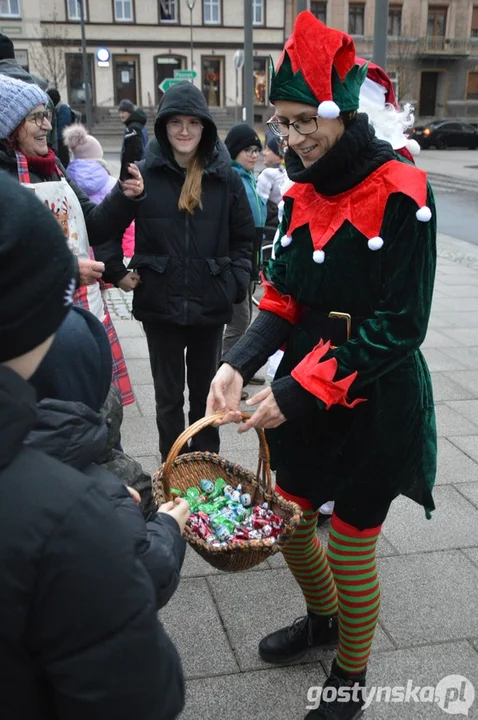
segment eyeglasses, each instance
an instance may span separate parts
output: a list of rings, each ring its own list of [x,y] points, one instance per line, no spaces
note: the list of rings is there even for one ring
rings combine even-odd
[[[43,111],[38,111],[34,113],[27,115],[26,119],[31,122],[35,122],[36,125],[40,128],[42,127],[45,119],[51,123],[52,117],[52,111],[48,110]]]
[[[167,121],[166,125],[169,133],[173,135],[179,134],[184,130],[192,134],[199,133],[203,129],[203,125],[197,120],[192,119],[192,120],[185,122],[175,119]]]
[[[259,148],[256,146],[250,146],[252,147],[248,147],[243,150],[248,157],[250,157],[259,156],[260,152],[261,152]]]
[[[270,130],[278,137],[284,138],[289,136],[289,129],[291,125],[296,131],[296,132],[302,135],[306,135],[314,133],[318,128],[318,123],[317,116],[309,116],[311,117],[306,117],[291,123],[288,121],[279,121],[279,119],[275,117],[272,118],[266,123]]]

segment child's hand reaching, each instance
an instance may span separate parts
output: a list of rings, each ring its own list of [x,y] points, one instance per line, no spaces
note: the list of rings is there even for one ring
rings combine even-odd
[[[158,511],[171,515],[178,523],[181,533],[184,532],[185,525],[190,513],[190,508],[188,502],[182,498],[176,498],[174,502],[170,501],[159,506]]]

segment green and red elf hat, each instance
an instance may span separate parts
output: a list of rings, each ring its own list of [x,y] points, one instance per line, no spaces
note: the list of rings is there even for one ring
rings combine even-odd
[[[352,38],[346,34],[323,24],[310,11],[303,11],[297,17],[293,32],[287,41],[276,68],[271,67],[270,101],[285,100],[318,106],[318,116],[331,119],[339,117],[340,112],[358,110],[360,89],[367,74],[367,64],[361,66],[357,64],[354,44]]]

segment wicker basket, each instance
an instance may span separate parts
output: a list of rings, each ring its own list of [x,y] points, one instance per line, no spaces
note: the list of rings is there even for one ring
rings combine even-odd
[[[153,492],[156,502],[161,503],[171,499],[171,487],[185,492],[191,486],[199,487],[199,479],[206,478],[214,481],[221,476],[227,483],[234,487],[241,483],[244,492],[250,493],[253,505],[268,502],[271,510],[285,521],[284,532],[274,540],[268,538],[230,543],[223,547],[212,547],[186,526],[185,537],[187,541],[196,552],[215,568],[225,571],[234,572],[246,570],[259,564],[283,548],[288,542],[301,520],[302,512],[298,505],[286,500],[272,489],[269,450],[263,429],[256,429],[259,439],[259,461],[256,475],[216,454],[208,452],[195,452],[183,454],[178,457],[178,453],[195,434],[223,417],[222,412],[198,421],[185,430],[173,445],[165,463],[153,477]],[[250,416],[243,412],[243,421]]]

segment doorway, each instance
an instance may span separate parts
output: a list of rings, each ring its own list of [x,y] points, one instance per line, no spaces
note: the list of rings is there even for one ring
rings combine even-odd
[[[419,113],[420,117],[433,117],[436,115],[437,97],[438,81],[440,73],[435,71],[422,71],[421,74],[420,93],[419,106]]]
[[[119,105],[122,100],[129,100],[135,105],[137,105],[139,92],[138,74],[139,62],[139,56],[133,55],[113,55],[114,79],[115,105]]]
[[[186,59],[185,57],[168,54],[168,55],[155,56],[156,101],[158,104],[164,93],[159,88],[159,86],[163,80],[170,78],[174,78],[174,70],[186,69]]]

